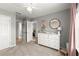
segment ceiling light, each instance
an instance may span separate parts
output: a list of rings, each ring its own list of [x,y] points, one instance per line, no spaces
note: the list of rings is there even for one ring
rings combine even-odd
[[[32,12],[32,7],[27,7],[27,11]]]

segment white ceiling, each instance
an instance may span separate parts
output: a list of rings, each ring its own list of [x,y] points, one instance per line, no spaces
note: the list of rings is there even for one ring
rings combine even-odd
[[[0,8],[11,12],[17,12],[22,13],[22,14],[27,16],[31,18],[33,18],[43,16],[51,13],[60,11],[66,9],[70,8],[70,4],[66,3],[34,3],[33,2],[32,7],[36,7],[34,8],[33,9],[33,10],[31,14],[26,10],[26,6],[25,8],[23,3],[0,3]],[[27,7],[29,3],[26,3],[26,5]]]

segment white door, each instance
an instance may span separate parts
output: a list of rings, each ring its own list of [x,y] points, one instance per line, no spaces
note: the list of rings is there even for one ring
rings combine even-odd
[[[78,51],[79,53],[79,12],[78,10],[76,17],[75,26],[76,30],[75,28],[76,35],[75,33],[76,44],[76,48]],[[79,6],[78,9],[79,10]]]
[[[27,42],[29,42],[33,40],[32,33],[33,35],[33,23],[28,21],[27,22]]]
[[[10,25],[11,21],[10,23],[11,19],[9,16],[1,15],[0,16],[0,50],[6,48],[8,48],[11,40],[11,23]]]

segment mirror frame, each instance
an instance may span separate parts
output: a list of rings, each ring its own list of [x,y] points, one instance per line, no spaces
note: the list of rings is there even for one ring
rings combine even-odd
[[[59,19],[58,18],[54,18],[50,20],[49,23],[49,27],[52,29],[58,29],[56,28],[60,27],[61,23]],[[53,23],[50,22],[53,21],[53,20],[57,20],[59,23],[58,27],[54,28],[50,25]]]

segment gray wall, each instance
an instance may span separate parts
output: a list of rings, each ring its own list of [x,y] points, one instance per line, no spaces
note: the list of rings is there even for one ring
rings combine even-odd
[[[44,16],[42,16],[34,19],[32,20],[37,21],[37,26],[38,24],[37,28],[40,29],[40,26],[41,22],[39,21],[43,20],[47,20],[48,21],[55,17],[59,19],[61,21],[62,31],[61,32],[60,45],[61,48],[66,48],[66,43],[68,42],[69,36],[69,28],[70,24],[69,26],[70,22],[70,9],[66,9],[68,10],[64,10],[59,12],[54,13]]]

